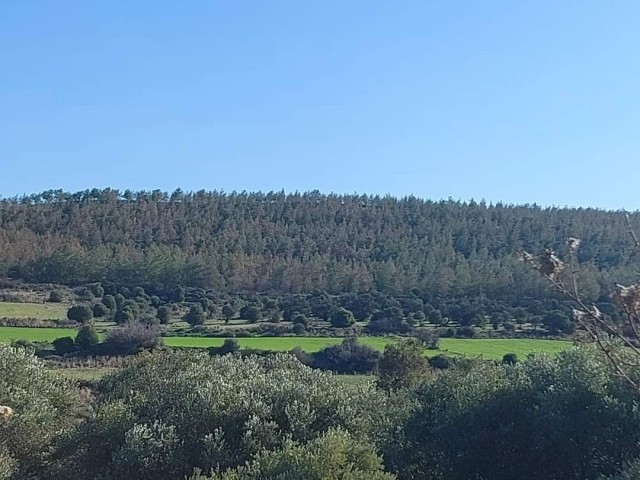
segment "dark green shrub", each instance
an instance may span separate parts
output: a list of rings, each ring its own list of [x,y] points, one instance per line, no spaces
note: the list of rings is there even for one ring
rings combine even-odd
[[[75,305],[69,308],[67,312],[67,318],[70,320],[76,321],[80,323],[85,323],[93,318],[93,313],[92,308],[88,305]]]
[[[331,326],[335,328],[344,328],[349,327],[355,324],[355,319],[351,311],[344,308],[339,308],[331,315],[330,320]]]
[[[114,312],[117,308],[117,305],[115,297],[111,295],[106,295],[102,298],[102,302],[110,311]]]
[[[240,311],[240,318],[248,321],[252,323],[258,322],[262,317],[262,313],[260,309],[255,305],[245,305]]]
[[[97,318],[101,318],[109,315],[110,314],[110,310],[102,303],[95,303],[92,308],[93,316],[93,317]]]
[[[428,360],[429,364],[432,368],[439,369],[443,370],[451,367],[453,362],[451,358],[443,354],[439,354],[432,357]]]
[[[188,323],[193,326],[199,325],[203,325],[206,320],[206,315],[200,303],[196,303],[190,306],[188,313],[184,316],[184,320]]]
[[[169,323],[169,322],[171,318],[171,309],[168,305],[163,305],[157,308],[157,318],[159,319],[160,323],[165,324]]]
[[[48,301],[54,303],[60,303],[64,301],[65,297],[62,291],[58,290],[55,290],[51,291],[49,296]]]
[[[52,344],[55,350],[56,354],[61,355],[65,355],[72,352],[76,351],[76,347],[74,339],[71,337],[61,337],[54,340]]]
[[[89,349],[100,342],[99,336],[93,324],[85,325],[78,331],[75,340],[75,345],[79,348],[84,350]]]
[[[505,364],[510,365],[514,365],[518,362],[518,358],[517,354],[513,353],[506,353],[502,358],[502,363]]]

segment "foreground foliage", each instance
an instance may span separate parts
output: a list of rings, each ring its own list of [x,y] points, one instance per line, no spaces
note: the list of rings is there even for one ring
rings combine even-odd
[[[87,412],[88,405],[80,398],[76,386],[71,382],[47,370],[44,363],[23,349],[0,344],[0,405],[11,409],[11,413],[0,417],[0,479],[12,478],[21,479],[42,473],[51,455],[54,441],[61,436],[71,431],[80,418]]]
[[[66,441],[55,472],[57,478],[91,478],[95,479],[134,478],[156,479],[183,478],[197,468],[206,474],[243,465],[263,452],[281,449],[290,441],[305,443],[313,440],[329,429],[340,428],[356,441],[372,444],[371,449],[387,440],[397,412],[387,397],[370,384],[349,386],[330,376],[303,366],[292,357],[282,355],[261,359],[254,358],[210,357],[203,353],[183,353],[145,355],[123,371],[106,377],[99,386],[102,394],[97,404],[95,417],[84,424]]]
[[[396,479],[403,480],[489,480],[500,479],[543,480],[636,479],[640,457],[640,416],[637,393],[614,373],[611,365],[593,349],[575,348],[551,358],[540,354],[512,362],[457,360],[440,373],[425,371],[422,363],[416,376],[414,346],[408,342],[387,350],[387,360],[398,359],[385,373],[381,390],[372,381],[352,383],[301,365],[293,356],[278,354],[268,357],[210,356],[203,352],[161,352],[141,354],[122,370],[107,376],[97,384],[91,411],[78,394],[78,387],[54,374],[26,350],[0,346],[0,479],[23,480],[109,480],[122,479],[169,480],[191,478],[195,480],[333,480]]]
[[[637,396],[613,375],[610,365],[594,353],[574,348],[553,358],[535,356],[515,365],[492,365],[471,362],[467,365],[461,364],[420,387],[418,393],[420,407],[406,424],[404,439],[389,452],[389,459],[402,479],[479,479],[516,478],[523,480],[560,479],[579,480],[597,478],[599,474],[612,474],[625,462],[637,455],[640,438],[640,417],[637,411]]]

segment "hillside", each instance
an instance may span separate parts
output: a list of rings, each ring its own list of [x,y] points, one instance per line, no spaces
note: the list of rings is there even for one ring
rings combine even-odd
[[[162,287],[180,285],[236,292],[307,293],[319,289],[332,293],[376,291],[394,295],[412,291],[448,296],[485,294],[490,297],[549,295],[545,285],[516,258],[521,249],[537,252],[548,246],[561,251],[569,235],[583,239],[578,256],[585,295],[595,298],[606,293],[613,281],[625,282],[634,278],[639,266],[622,213],[588,209],[570,209],[447,201],[434,202],[411,197],[400,199],[385,197],[325,195],[315,192],[301,194],[267,193],[178,192],[120,192],[109,189],[69,193],[54,191],[0,201],[0,274],[37,282],[53,282],[73,285],[96,281],[111,281],[123,284]],[[635,213],[631,220],[640,226],[640,215]]]

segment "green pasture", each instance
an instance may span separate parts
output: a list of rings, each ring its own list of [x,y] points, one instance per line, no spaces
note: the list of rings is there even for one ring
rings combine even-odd
[[[500,359],[506,353],[516,353],[520,358],[531,352],[542,352],[550,354],[555,354],[571,346],[571,341],[528,339],[463,339],[443,338],[440,342],[440,348],[436,350],[427,350],[426,355],[431,356],[442,353],[453,356],[461,356],[482,357],[488,359]],[[276,351],[288,351],[298,347],[309,353],[316,352],[329,345],[336,345],[342,342],[343,338],[325,337],[253,337],[237,339],[241,348],[247,348]],[[39,328],[17,327],[0,327],[0,342],[7,342],[20,339],[35,341],[52,341],[59,337],[70,336],[75,336],[77,330],[68,328]],[[225,338],[191,337],[183,337],[171,336],[162,338],[165,345],[173,347],[182,347],[205,348],[223,345]],[[392,338],[380,337],[360,337],[360,343],[382,351],[387,343],[398,341]]]
[[[50,342],[58,338],[69,336],[75,337],[77,330],[72,328],[42,328],[20,327],[0,327],[0,342],[10,342],[14,340],[45,341],[49,341]]]
[[[571,346],[572,342],[568,341],[529,339],[464,339],[442,338],[440,342],[440,348],[436,350],[427,350],[425,355],[432,356],[439,354],[445,354],[453,356],[461,356],[482,357],[488,359],[501,359],[505,353],[515,353],[521,358],[532,352],[542,352],[550,354],[555,354]],[[330,337],[255,337],[251,338],[237,338],[240,348],[249,348],[279,351],[289,351],[296,347],[310,353],[318,351],[329,345],[340,344],[343,339]],[[224,338],[184,337],[164,337],[164,344],[168,346],[181,347],[197,347],[202,348],[220,346],[224,342]],[[360,337],[360,343],[382,351],[386,344],[397,340],[391,338],[377,337]]]
[[[70,305],[62,303],[24,303],[0,302],[0,318],[6,317],[9,318],[32,318],[42,320],[57,320],[66,318],[66,313]]]

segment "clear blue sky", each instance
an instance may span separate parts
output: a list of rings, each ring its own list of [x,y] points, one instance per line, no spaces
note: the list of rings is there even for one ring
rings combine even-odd
[[[143,189],[306,190],[367,193],[528,203],[640,209],[640,1],[628,0],[305,1],[120,0],[100,1],[5,0],[0,2],[0,193],[4,197],[56,188],[74,191],[94,187]]]

